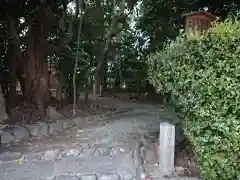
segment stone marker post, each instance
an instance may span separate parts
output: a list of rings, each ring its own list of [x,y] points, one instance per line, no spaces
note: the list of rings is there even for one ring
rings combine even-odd
[[[161,123],[160,123],[159,144],[160,142],[159,151],[159,164],[162,171],[164,175],[169,175],[173,172],[174,168],[174,163],[175,145],[175,126],[167,122],[163,122]]]

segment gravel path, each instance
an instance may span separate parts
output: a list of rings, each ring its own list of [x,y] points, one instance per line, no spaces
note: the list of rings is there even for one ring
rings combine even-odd
[[[100,119],[96,122],[92,123],[80,120],[68,120],[78,122],[75,126],[53,135],[39,138],[31,138],[30,140],[18,143],[9,149],[5,149],[0,156],[0,172],[1,176],[0,180],[79,180],[135,180],[136,168],[134,153],[135,144],[144,136],[156,133],[159,128],[159,121],[167,119],[174,119],[170,115],[156,105],[125,102],[114,99],[101,99],[105,104],[117,109],[117,112],[113,117],[105,119]],[[180,179],[185,179],[180,177],[168,178],[162,177],[160,172],[158,175],[154,175],[153,179],[167,179],[171,180]],[[184,178],[189,180],[192,178]]]

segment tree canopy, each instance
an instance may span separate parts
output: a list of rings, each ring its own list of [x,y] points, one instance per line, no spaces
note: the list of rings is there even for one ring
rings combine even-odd
[[[17,1],[9,0],[3,0],[0,7],[2,14],[0,18],[1,56],[0,61],[1,87],[10,104],[14,105],[10,97],[14,97],[16,86],[16,81],[19,79],[25,98],[38,104],[42,104],[41,99],[48,99],[41,87],[48,86],[43,77],[47,77],[46,71],[46,67],[57,70],[58,73],[54,75],[59,79],[62,88],[67,90],[67,97],[72,100],[73,92],[73,81],[76,81],[77,91],[84,91],[92,88],[92,84],[96,85],[97,92],[101,83],[104,88],[124,87],[137,92],[148,86],[146,57],[150,53],[162,48],[163,43],[168,39],[176,37],[183,26],[182,15],[183,13],[205,9],[216,15],[222,19],[224,19],[228,13],[236,10],[239,6],[239,1],[227,1],[185,0],[181,1],[171,0],[167,1],[161,0],[152,1],[146,0],[77,0],[73,1],[69,0],[41,0],[35,1],[21,0]],[[77,56],[77,64],[76,79],[73,79],[75,62]],[[79,40],[78,35],[81,17],[82,23]]]

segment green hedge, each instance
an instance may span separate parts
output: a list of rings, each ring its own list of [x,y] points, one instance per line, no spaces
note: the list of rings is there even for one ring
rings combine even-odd
[[[187,37],[183,34],[179,35],[176,40],[167,42],[162,51],[150,55],[148,59],[149,67],[149,79],[158,92],[169,94],[171,98],[185,115],[184,132],[192,144],[195,152],[202,179],[209,180],[240,180],[240,21],[229,18],[227,20],[215,26],[202,36],[198,35],[192,35]]]

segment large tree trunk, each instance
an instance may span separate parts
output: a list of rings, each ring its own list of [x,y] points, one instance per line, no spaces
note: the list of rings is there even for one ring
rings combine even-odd
[[[20,48],[20,44],[17,33],[16,28],[16,22],[10,17],[8,17],[8,34],[9,38],[8,45],[8,59],[10,62],[10,80],[9,84],[8,103],[8,114],[11,115],[11,110],[14,106],[16,102],[15,103],[16,97],[16,89],[17,75],[18,61],[22,60],[21,55]]]
[[[42,117],[44,116],[44,104],[49,98],[49,92],[48,94],[49,86],[49,80],[48,67],[44,67],[44,63],[46,58],[45,48],[47,45],[47,37],[51,22],[47,21],[47,20],[51,19],[51,15],[51,10],[47,7],[42,7],[37,14],[36,20],[30,31],[30,33],[28,37],[26,53],[27,55],[27,63],[25,67],[25,90],[24,94],[26,99],[31,102],[37,104],[38,109]]]

